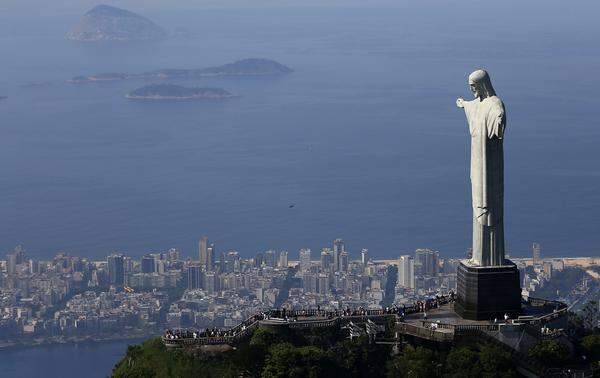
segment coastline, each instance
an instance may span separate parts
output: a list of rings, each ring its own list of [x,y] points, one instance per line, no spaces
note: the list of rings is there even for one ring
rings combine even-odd
[[[64,337],[49,338],[39,341],[34,340],[36,339],[29,339],[25,341],[0,342],[0,354],[4,351],[19,349],[24,349],[49,346],[60,345],[86,344],[95,343],[107,343],[121,341],[133,340],[142,341],[154,337],[160,336],[160,334],[153,332],[143,332],[133,334],[105,336],[94,336]]]
[[[149,100],[153,101],[162,100],[168,101],[187,100],[217,100],[236,97],[238,96],[234,95],[216,95],[212,96],[208,95],[186,96],[137,96],[128,94],[124,97],[131,100]]]

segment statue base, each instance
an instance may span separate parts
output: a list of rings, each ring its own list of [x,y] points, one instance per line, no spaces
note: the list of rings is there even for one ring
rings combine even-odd
[[[515,264],[509,260],[505,260],[505,265],[489,267],[472,266],[464,259],[459,265],[457,271],[457,297],[454,307],[456,313],[464,319],[477,320],[484,320],[503,319],[506,313],[513,319],[521,313],[521,293],[519,271]]]

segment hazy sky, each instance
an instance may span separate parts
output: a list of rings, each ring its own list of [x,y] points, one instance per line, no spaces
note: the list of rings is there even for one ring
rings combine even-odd
[[[72,10],[87,9],[99,4],[107,4],[137,10],[148,8],[169,9],[177,9],[211,7],[232,7],[275,6],[315,6],[319,5],[330,6],[377,5],[391,5],[410,8],[419,8],[424,11],[433,13],[442,8],[493,10],[502,13],[511,13],[518,17],[520,11],[531,12],[531,16],[545,16],[548,11],[560,10],[564,16],[574,13],[584,15],[600,8],[597,1],[591,0],[576,0],[572,1],[550,0],[535,0],[526,2],[514,0],[509,0],[495,3],[487,1],[475,0],[146,0],[1,0],[0,5],[0,11],[27,10],[64,12]],[[490,22],[494,22],[494,14],[488,14]]]
[[[408,16],[412,19],[421,20],[423,25],[434,28],[443,27],[447,24],[455,24],[458,19],[480,18],[473,24],[482,25],[481,17],[494,30],[501,30],[505,27],[509,35],[512,24],[519,24],[520,29],[530,29],[559,36],[563,30],[568,34],[579,33],[585,38],[596,32],[597,15],[600,10],[600,2],[593,0],[566,1],[558,0],[534,0],[530,1],[510,0],[495,2],[476,0],[255,0],[0,0],[0,17],[22,17],[33,16],[37,19],[54,15],[79,15],[99,4],[107,4],[127,9],[152,18],[163,12],[167,13],[185,10],[220,9],[270,7],[315,7],[322,6],[338,8],[342,11],[347,7],[391,7],[402,10],[403,16]],[[529,40],[529,35],[522,35],[522,39]],[[468,21],[463,27],[469,27]],[[474,26],[473,33],[478,32]]]
[[[0,9],[5,10],[19,10],[30,9],[33,5],[38,9],[63,11],[67,10],[84,9],[90,8],[99,4],[106,4],[130,9],[161,8],[169,9],[178,8],[182,9],[189,8],[212,7],[247,6],[300,5],[340,5],[384,3],[393,4],[393,1],[381,0],[362,1],[354,0],[327,0],[323,1],[313,0],[302,1],[284,0],[254,0],[250,1],[238,0],[57,0],[53,1],[41,0],[3,0],[0,4]]]

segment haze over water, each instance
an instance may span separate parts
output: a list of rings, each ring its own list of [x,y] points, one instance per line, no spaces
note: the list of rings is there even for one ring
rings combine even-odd
[[[115,249],[133,256],[178,247],[188,256],[196,256],[198,238],[206,233],[220,250],[237,249],[244,257],[271,248],[290,250],[295,259],[298,248],[309,247],[316,251],[341,236],[355,257],[364,246],[377,258],[392,258],[420,247],[437,248],[444,256],[463,256],[471,237],[470,185],[468,179],[469,137],[463,113],[455,107],[456,96],[469,97],[466,76],[475,69],[485,66],[507,108],[508,125],[505,143],[507,248],[512,256],[529,254],[531,241],[541,242],[544,255],[598,255],[600,202],[598,99],[600,53],[598,25],[588,5],[585,10],[558,2],[485,6],[462,2],[419,5],[278,6],[175,9],[165,4],[144,9],[130,1],[127,8],[147,16],[170,31],[181,26],[191,31],[188,37],[147,44],[82,44],[64,40],[65,33],[89,7],[78,6],[44,13],[0,10],[0,94],[10,98],[0,101],[0,252],[22,243],[32,257],[49,258],[59,251],[100,259]],[[200,68],[248,57],[265,57],[289,66],[296,72],[286,77],[205,79],[181,84],[222,87],[243,97],[225,101],[157,103],[134,102],[123,99],[124,94],[147,83],[138,81],[77,85],[64,83],[72,76],[105,72],[140,72],[164,68]],[[43,86],[23,87],[33,82],[49,82]]]

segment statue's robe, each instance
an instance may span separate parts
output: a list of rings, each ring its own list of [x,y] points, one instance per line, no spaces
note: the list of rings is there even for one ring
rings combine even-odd
[[[470,174],[472,191],[473,223],[473,254],[472,263],[481,266],[494,266],[503,265],[505,257],[503,215],[504,193],[503,137],[506,124],[504,106],[501,100],[495,95],[482,100],[464,101],[464,108],[468,122],[471,136],[471,170]]]

